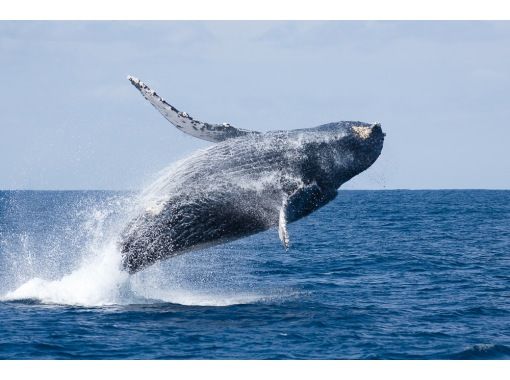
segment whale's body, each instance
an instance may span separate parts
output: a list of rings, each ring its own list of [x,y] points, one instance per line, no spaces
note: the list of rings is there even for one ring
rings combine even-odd
[[[340,186],[351,178],[370,167],[380,154],[383,145],[384,135],[379,124],[370,124],[359,122],[336,122],[313,128],[287,131],[277,131],[262,133],[238,129],[227,124],[217,125],[199,122],[173,108],[140,81],[130,77],[131,81],[158,110],[177,127],[187,133],[218,143],[181,161],[153,185],[157,195],[150,200],[144,210],[128,224],[122,235],[120,245],[123,256],[123,267],[132,274],[159,260],[177,255],[188,251],[224,243],[278,226],[280,238],[285,247],[290,243],[286,225],[305,216],[334,199]]]

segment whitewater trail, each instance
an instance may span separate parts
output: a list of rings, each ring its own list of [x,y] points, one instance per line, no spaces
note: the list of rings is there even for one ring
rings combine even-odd
[[[6,293],[0,299],[4,301],[35,300],[45,304],[52,304],[94,307],[118,305],[161,303],[172,303],[185,305],[210,306],[225,306],[258,302],[271,298],[267,295],[222,291],[216,288],[214,292],[206,292],[200,289],[184,288],[175,284],[171,286],[164,286],[157,272],[153,271],[153,276],[146,276],[140,275],[130,276],[124,271],[120,270],[120,255],[113,241],[105,247],[103,251],[85,260],[78,269],[56,280],[47,280],[37,277],[32,278],[14,290]]]

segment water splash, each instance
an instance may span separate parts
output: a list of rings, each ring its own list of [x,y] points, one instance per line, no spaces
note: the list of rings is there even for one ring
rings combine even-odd
[[[119,270],[120,257],[113,241],[95,255],[86,258],[77,270],[56,280],[47,280],[37,277],[32,278],[13,291],[9,292],[2,297],[3,300],[12,300],[35,299],[45,303],[96,306],[109,305],[122,303],[122,289],[128,279],[128,274]]]
[[[120,270],[120,254],[117,249],[115,242],[110,242],[103,250],[86,259],[77,270],[56,280],[47,280],[37,277],[32,278],[16,289],[6,294],[0,298],[4,301],[23,300],[36,300],[43,303],[52,304],[88,306],[124,305],[135,304],[160,303],[175,303],[184,305],[221,306],[259,302],[272,298],[268,295],[245,292],[234,292],[224,289],[216,289],[211,292],[195,287],[184,286],[178,282],[165,280],[167,274],[161,267],[151,268],[150,273],[146,273],[130,276],[124,271]],[[181,275],[186,275],[181,269]]]
[[[265,291],[255,291],[241,282],[242,272],[238,278],[229,273],[232,263],[227,258],[225,266],[224,256],[210,255],[206,252],[178,257],[171,262],[157,264],[147,270],[132,276],[121,270],[121,256],[117,244],[119,234],[127,222],[140,207],[147,207],[147,202],[153,199],[158,189],[139,194],[109,196],[105,199],[92,198],[84,201],[82,192],[76,192],[72,198],[83,197],[78,201],[70,205],[65,199],[40,199],[36,201],[52,204],[62,213],[59,221],[50,221],[55,224],[46,231],[37,233],[32,226],[22,225],[18,231],[13,231],[2,237],[1,253],[4,257],[0,279],[0,301],[36,300],[41,303],[93,307],[120,305],[159,303],[174,303],[186,305],[222,306],[266,301],[280,295]],[[26,220],[33,207],[13,199],[9,208],[10,214]],[[211,267],[215,267],[215,276],[211,276]],[[234,257],[229,253],[230,260]]]

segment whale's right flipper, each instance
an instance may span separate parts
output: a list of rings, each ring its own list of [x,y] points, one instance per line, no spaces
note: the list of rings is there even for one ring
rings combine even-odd
[[[261,132],[247,130],[236,128],[227,123],[219,124],[212,124],[195,120],[185,112],[181,112],[168,103],[153,90],[140,80],[128,75],[128,79],[142,94],[164,117],[180,130],[195,137],[208,141],[215,142],[219,142],[228,139],[251,134],[258,134]]]

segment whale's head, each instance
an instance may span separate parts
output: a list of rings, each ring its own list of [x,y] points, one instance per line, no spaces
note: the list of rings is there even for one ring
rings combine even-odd
[[[353,164],[354,168],[360,172],[369,168],[377,159],[380,156],[383,146],[385,134],[384,134],[380,123],[369,124],[365,123],[362,123],[348,127],[348,137],[345,142],[340,144],[340,150],[347,149],[353,156],[355,161]]]
[[[310,179],[325,183],[336,188],[358,174],[369,168],[377,159],[381,153],[385,136],[379,123],[368,123],[353,121],[342,121],[304,130],[307,142],[304,146],[307,152],[305,169]]]

